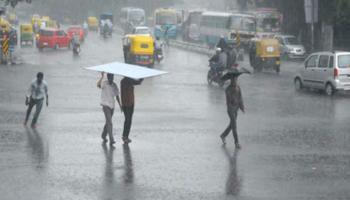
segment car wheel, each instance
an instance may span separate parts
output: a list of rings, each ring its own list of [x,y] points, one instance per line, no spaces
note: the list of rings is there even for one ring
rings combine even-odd
[[[299,79],[301,78],[296,78],[294,82],[295,88],[298,92],[299,91],[304,88],[303,87],[301,80]]]
[[[325,92],[328,96],[332,96],[335,92],[335,90],[333,86],[331,85],[333,84],[327,83],[325,88]]]

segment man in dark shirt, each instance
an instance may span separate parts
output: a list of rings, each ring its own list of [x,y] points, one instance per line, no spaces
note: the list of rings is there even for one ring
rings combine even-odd
[[[240,149],[241,147],[239,143],[237,132],[237,117],[239,108],[244,114],[245,110],[245,109],[242,97],[241,90],[237,82],[237,80],[238,76],[231,78],[231,82],[230,84],[226,89],[225,94],[226,92],[226,101],[228,114],[230,119],[230,123],[224,132],[220,136],[224,144],[226,144],[226,143],[225,139],[230,132],[232,130],[235,142],[236,149]]]
[[[132,122],[132,118],[134,110],[134,86],[142,83],[143,79],[137,80],[132,79],[127,77],[124,77],[121,81],[121,93],[122,107],[125,118],[124,125],[123,136],[122,138],[125,144],[132,142],[129,138],[129,135],[131,127]]]

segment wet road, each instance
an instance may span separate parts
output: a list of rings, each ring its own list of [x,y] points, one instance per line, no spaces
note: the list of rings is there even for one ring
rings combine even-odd
[[[95,34],[90,34],[82,49],[81,57],[73,57],[71,50],[46,50],[41,53],[32,48],[20,49],[26,64],[14,66],[0,66],[0,200],[47,200],[72,199],[76,200],[143,199],[155,200],[170,199],[284,199],[288,200],[345,199],[350,199],[350,130],[349,95],[339,94],[331,99],[316,91],[294,92],[292,78],[298,64],[291,62],[284,62],[280,77],[271,72],[240,77],[240,82],[246,106],[246,114],[239,113],[238,130],[243,150],[234,151],[232,134],[228,139],[227,147],[222,147],[219,135],[227,125],[228,119],[226,112],[224,89],[206,84],[207,56],[170,48],[163,63],[154,67],[171,73],[161,77],[145,80],[142,85],[136,87],[136,105],[131,135],[132,143],[128,146],[123,146],[120,140],[122,130],[123,116],[117,109],[114,118],[115,137],[119,139],[114,150],[101,144],[100,136],[104,121],[104,117],[99,102],[100,91],[95,87],[99,74],[81,69],[83,67],[118,60],[122,61],[121,38],[117,36],[104,41]],[[22,127],[25,112],[24,97],[28,85],[38,71],[43,71],[49,86],[50,106],[42,111],[37,130]]]

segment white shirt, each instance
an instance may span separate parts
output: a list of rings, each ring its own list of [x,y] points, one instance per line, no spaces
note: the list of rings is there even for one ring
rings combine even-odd
[[[29,89],[28,90],[27,97],[30,97],[36,100],[43,99],[48,93],[48,87],[46,82],[44,79],[40,85],[37,83],[37,79],[34,79],[30,85]]]
[[[101,90],[102,88],[101,95],[101,104],[102,106],[106,106],[112,109],[116,108],[115,107],[115,104],[116,96],[119,96],[119,90],[117,85],[113,82],[112,86],[108,81],[103,81],[101,84]]]
[[[43,22],[42,21],[40,29],[45,29],[46,28],[46,24],[47,23]]]

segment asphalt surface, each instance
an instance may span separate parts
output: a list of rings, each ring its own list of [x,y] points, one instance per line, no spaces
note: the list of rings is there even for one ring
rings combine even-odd
[[[293,85],[293,76],[299,64],[295,62],[283,62],[280,76],[272,72],[241,76],[239,82],[241,86],[247,114],[239,113],[238,122],[238,131],[242,147],[241,151],[235,151],[232,134],[227,138],[228,144],[223,147],[219,136],[228,123],[225,104],[224,89],[217,86],[208,86],[206,79],[208,57],[203,55],[173,48],[168,49],[163,62],[155,68],[171,72],[167,75],[145,80],[142,85],[136,87],[136,104],[131,135],[132,143],[128,146],[123,146],[121,139],[123,114],[117,109],[113,120],[115,138],[118,139],[114,149],[101,145],[100,135],[104,124],[104,117],[99,103],[100,91],[95,86],[100,74],[81,68],[117,60],[122,61],[121,36],[115,36],[105,40],[92,32],[83,46],[81,55],[75,58],[69,50],[46,50],[40,53],[34,48],[26,48],[19,50],[25,64],[12,66],[0,66],[0,200],[52,200],[71,199],[78,200],[189,199],[256,199],[277,200],[350,199],[350,131],[349,94],[338,94],[331,98],[318,91],[295,92]],[[26,128],[22,125],[25,113],[24,98],[27,87],[38,71],[43,71],[49,85],[50,105],[42,110],[37,129]],[[121,77],[117,77],[115,81],[119,84]]]

